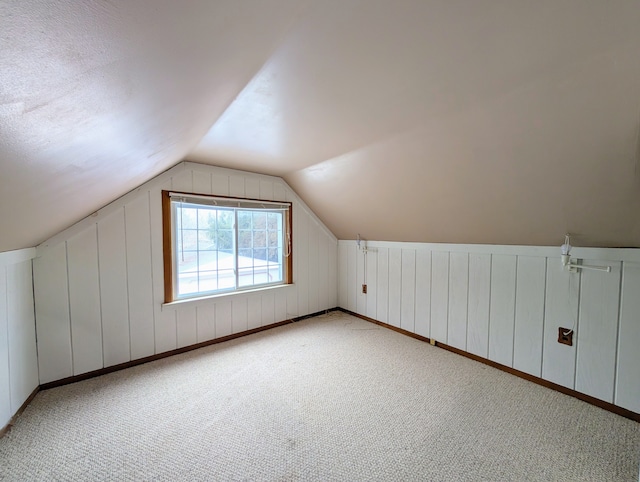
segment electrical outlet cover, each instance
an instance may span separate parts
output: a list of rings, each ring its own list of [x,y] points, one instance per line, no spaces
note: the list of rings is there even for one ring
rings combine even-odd
[[[570,329],[559,327],[558,330],[558,343],[565,344],[569,346],[573,345],[572,341],[573,337],[573,331]]]

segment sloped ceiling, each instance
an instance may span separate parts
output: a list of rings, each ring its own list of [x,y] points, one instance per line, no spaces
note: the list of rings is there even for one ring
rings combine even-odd
[[[18,0],[0,2],[0,251],[36,245],[182,160],[195,146],[276,49],[305,4],[297,0],[83,0]]]
[[[512,1],[508,0],[325,0],[318,2],[291,0],[166,1],[24,1],[0,4],[0,195],[1,251],[36,244],[183,159],[283,176],[340,239],[353,239],[357,233],[368,239],[432,242],[561,245],[565,231],[574,234],[574,245],[640,247],[640,174],[639,170],[640,76],[640,5],[637,0],[598,2],[579,0]]]

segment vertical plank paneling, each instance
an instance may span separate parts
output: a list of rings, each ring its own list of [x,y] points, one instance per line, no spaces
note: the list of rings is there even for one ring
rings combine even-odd
[[[273,189],[273,200],[276,201],[286,201],[286,188],[284,184],[280,182],[274,182]]]
[[[401,321],[401,304],[402,290],[401,286],[402,278],[402,249],[393,247],[389,249],[389,281],[388,322],[389,324],[396,327],[400,327]]]
[[[377,263],[378,267],[377,274],[377,302],[376,306],[377,316],[377,320],[388,324],[388,308],[389,286],[389,254],[387,248],[378,248],[377,257]]]
[[[309,294],[308,299],[309,308],[308,309],[309,313],[315,313],[320,310],[319,297],[319,286],[322,281],[318,275],[319,271],[319,251],[318,240],[320,233],[315,221],[309,220],[308,255],[308,260],[309,258],[308,269],[309,274],[308,281],[308,290]]]
[[[515,311],[516,274],[517,267],[516,256],[508,255],[493,255],[492,260],[489,337],[489,359],[498,363],[511,367],[513,363],[513,342]]]
[[[481,254],[473,253],[469,255],[469,274],[468,309],[467,351],[478,356],[488,358],[489,319],[490,303],[491,259],[491,254]]]
[[[232,303],[228,299],[223,301],[217,301],[215,305],[215,337],[220,338],[226,336],[231,335],[233,330],[232,321]]]
[[[365,259],[366,277],[365,282],[367,285],[367,293],[366,297],[367,301],[366,308],[366,316],[367,316],[373,319],[377,319],[377,295],[378,297],[377,288],[377,249],[373,250],[369,250],[366,254]]]
[[[35,262],[38,319],[43,321],[38,330],[41,341],[42,384],[93,369],[172,350],[179,347],[245,330],[249,325],[266,324],[334,307],[338,304],[338,247],[335,238],[327,234],[284,182],[210,167],[187,164],[172,171],[172,177],[160,185],[143,186],[117,211],[113,210],[105,217],[99,217],[99,225],[66,240],[59,248],[46,246],[40,259]],[[294,286],[261,294],[252,299],[251,310],[260,299],[260,316],[249,320],[249,296],[233,298],[234,302],[223,298],[210,305],[185,303],[171,307],[165,306],[161,194],[162,189],[218,195],[286,200],[294,202]],[[346,278],[341,280],[341,298],[357,287],[347,287]],[[367,311],[366,298],[363,311]]]
[[[122,349],[130,336],[131,359],[137,358],[336,306],[340,306],[454,346],[568,387],[576,389],[611,402],[636,411],[640,410],[639,354],[640,328],[637,319],[640,263],[626,263],[622,286],[616,275],[596,272],[585,273],[582,294],[578,293],[580,276],[561,270],[558,258],[549,259],[545,274],[545,259],[532,257],[469,252],[431,253],[430,248],[398,245],[373,249],[365,256],[352,242],[336,244],[284,183],[238,172],[188,165],[162,187],[169,189],[294,202],[294,285],[282,290],[217,299],[214,303],[163,308],[162,220],[159,189],[143,190],[124,207],[124,221],[120,212],[100,220],[97,230],[84,231],[56,247],[48,247],[33,264],[38,328],[41,384],[102,366],[102,344],[106,366],[129,358]],[[577,315],[580,298],[580,320],[572,348],[556,343],[558,326],[571,326]],[[620,306],[616,298],[621,285],[623,289]],[[360,293],[364,282],[369,294]]]
[[[155,334],[153,302],[153,283],[151,263],[151,253],[149,193],[144,191],[141,196],[129,203],[125,207],[126,257],[129,323],[129,332],[131,357],[134,360],[155,354]]]
[[[469,277],[469,259],[467,253],[461,253],[455,252],[450,254],[449,291],[448,322],[448,332],[447,337],[449,345],[462,350],[466,350],[467,338],[468,293]]]
[[[176,191],[185,192],[193,192],[193,172],[189,169],[185,169],[175,174],[172,178],[172,189]]]
[[[232,333],[237,334],[246,331],[248,328],[248,318],[247,301],[246,297],[237,297],[232,300]]]
[[[615,395],[615,404],[640,414],[640,348],[640,300],[640,263],[624,262],[623,267],[623,274],[619,336],[617,367],[617,379]]]
[[[11,413],[16,413],[29,396],[38,385],[38,374],[33,296],[31,260],[6,266],[7,286],[6,294],[8,329],[9,367]]]
[[[211,340],[215,338],[215,304],[204,304],[196,307],[197,333],[197,342],[199,343]]]
[[[186,305],[180,307],[180,309],[176,310],[177,332],[177,344],[178,348],[192,345],[197,342],[197,331],[196,308],[194,305]]]
[[[542,368],[542,352],[545,297],[546,259],[540,257],[518,256],[517,265],[516,300],[513,367],[518,370],[540,377]]]
[[[260,180],[256,178],[252,177],[247,177],[244,179],[245,191],[244,196],[249,199],[260,199]]]
[[[366,305],[367,301],[366,294],[363,293],[362,286],[364,283],[365,255],[365,251],[361,248],[360,249],[356,248],[356,279],[355,283],[356,301],[356,313],[363,315],[366,313]]]
[[[339,244],[338,253],[338,306],[344,309],[348,309],[348,265],[349,267],[348,258],[348,250],[347,246],[343,244]]]
[[[401,256],[401,328],[411,332],[415,332],[415,291],[416,269],[416,251],[413,249],[402,249]]]
[[[98,238],[98,250],[100,285],[100,290],[104,361],[104,366],[110,366],[125,362],[130,360],[129,322],[127,280],[126,246],[124,209],[121,209],[100,221],[97,228]]]
[[[96,226],[93,225],[67,241],[70,310],[72,333],[73,363],[74,376],[80,374],[103,368],[102,332],[100,310],[100,299]]]
[[[415,330],[416,334],[426,337],[430,337],[431,301],[431,251],[426,249],[419,249],[416,253],[416,290],[415,294],[416,298],[415,307]]]
[[[233,197],[245,197],[245,178],[237,175],[230,175],[229,178],[229,195]]]
[[[38,352],[38,359],[40,383],[45,383],[72,376],[73,372],[70,317],[69,313],[66,250],[65,243],[61,243],[33,260],[35,305],[37,324]]]
[[[329,273],[328,289],[329,299],[329,309],[338,306],[338,290],[336,289],[338,272],[338,250],[337,241],[327,235],[328,250],[329,259],[328,263]]]
[[[431,321],[431,326],[430,330],[431,338],[443,343],[447,344],[448,328],[448,307],[449,285],[449,253],[434,251],[432,255],[431,303],[431,311],[430,315]]]
[[[355,245],[350,243],[347,248],[347,309],[350,311],[355,312],[357,308],[357,295],[356,291],[357,277],[357,261],[358,251]]]
[[[274,182],[265,180],[259,180],[259,195],[260,199],[265,200],[274,200]]]
[[[299,256],[297,246],[298,245],[297,238],[297,228],[294,224],[293,253],[292,251],[293,260],[292,273],[295,285],[289,288],[286,293],[287,297],[286,306],[286,319],[292,319],[298,316],[299,311],[298,302],[298,293],[300,289],[298,272],[299,270]]]
[[[194,170],[192,175],[193,177],[193,192],[200,194],[212,194],[212,177],[211,173],[202,171]]]
[[[610,273],[595,271],[583,271],[581,284],[579,320],[577,334],[576,390],[581,392],[609,402],[613,401],[617,336],[618,314],[621,267],[620,262],[609,262],[612,268]],[[596,260],[584,260],[584,264],[590,265],[602,264]]]
[[[335,284],[329,287],[329,270],[330,262],[329,255],[328,240],[325,235],[318,231],[319,241],[318,261],[319,265],[318,268],[319,290],[319,309],[324,310],[335,307],[329,304],[329,289],[337,290],[337,286]]]
[[[299,209],[297,219],[298,223],[297,240],[297,252],[298,266],[297,270],[298,282],[298,298],[297,302],[298,308],[298,315],[303,316],[309,314],[309,288],[310,284],[309,275],[309,226],[310,220],[303,210]]]
[[[275,321],[275,307],[274,292],[267,292],[262,295],[260,310],[261,310],[261,321],[259,326],[267,326],[273,324]]]
[[[275,321],[278,322],[283,321],[287,319],[287,295],[286,291],[282,290],[277,290],[275,293]]]
[[[229,176],[225,174],[214,172],[212,175],[212,194],[222,196],[230,196],[229,181]]]
[[[542,378],[571,389],[574,389],[576,348],[578,338],[574,333],[574,345],[570,346],[558,343],[558,327],[571,329],[577,325],[580,278],[580,273],[571,273],[563,268],[559,259],[555,257],[547,259],[547,272],[544,323]]]
[[[7,296],[7,271],[5,266],[0,266],[0,427],[4,427],[10,420],[13,414],[11,407],[11,401],[9,357],[8,317]]]
[[[249,295],[247,298],[247,302],[248,304],[247,309],[248,313],[247,318],[247,325],[248,329],[252,329],[260,327],[262,325],[263,313],[262,311],[263,307],[263,297],[254,295]]]
[[[295,214],[296,209],[302,210],[300,204],[296,195],[292,190],[286,188],[285,193],[285,198],[284,200],[292,203],[294,211],[294,215],[297,216],[296,212]]]
[[[151,190],[149,194],[150,210],[150,226],[152,261],[153,296],[155,349],[156,353],[162,353],[177,348],[177,338],[176,315],[174,310],[163,310],[162,305],[164,301],[164,276],[163,253],[162,211],[161,200],[161,189],[171,189],[170,182],[162,185],[160,189]]]

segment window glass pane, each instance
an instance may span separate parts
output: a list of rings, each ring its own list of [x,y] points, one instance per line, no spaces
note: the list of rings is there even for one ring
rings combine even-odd
[[[284,279],[283,233],[284,217],[283,212],[260,211],[205,205],[175,201],[173,205],[174,241],[174,261],[177,296],[189,296],[273,283],[281,283]]]
[[[215,271],[217,268],[217,251],[213,250],[202,250],[198,252],[199,260],[199,271],[204,271],[211,270]]]
[[[233,210],[227,209],[217,209],[217,225],[218,229],[232,229],[234,221],[234,215]]]
[[[251,229],[251,212],[245,211],[238,211],[238,229],[242,230],[243,229]]]
[[[279,282],[283,281],[283,272],[282,265],[280,264],[269,264],[269,282],[273,283],[275,282]]]
[[[240,287],[244,287],[254,285],[253,267],[246,267],[244,268],[239,268],[238,272],[239,274],[238,279],[238,283]]]
[[[214,231],[212,232],[206,229],[199,229],[197,234],[198,238],[198,250],[202,251],[203,250],[216,250],[215,242],[215,238],[216,232]]]
[[[238,233],[238,249],[244,249],[248,248],[251,249],[252,247],[252,232],[248,230],[240,230]]]
[[[268,246],[269,247],[276,247],[280,246],[280,241],[281,235],[282,234],[277,231],[271,231],[271,230],[267,232]]]
[[[265,266],[267,263],[267,250],[264,248],[253,249],[254,265],[255,266]]]
[[[190,251],[197,250],[197,230],[183,229],[179,234],[177,246],[179,251]]]
[[[199,208],[198,211],[198,229],[215,229],[216,219],[216,213],[215,209],[207,208]]]
[[[221,290],[235,288],[235,275],[233,269],[223,269],[218,271],[218,289]]]
[[[252,226],[254,230],[259,229],[261,230],[266,229],[266,225],[267,213],[258,212],[254,212],[252,213],[253,217],[253,222]]]
[[[258,231],[254,231],[253,234],[253,244],[254,248],[262,248],[266,247],[266,231],[262,230]]]
[[[201,270],[199,273],[199,291],[203,292],[214,291],[218,289],[217,282],[217,270]]]
[[[177,264],[178,268],[178,273],[197,272],[197,251],[184,251],[178,254]]]
[[[233,230],[224,230],[218,229],[216,233],[216,237],[215,242],[218,250],[227,253],[231,254],[233,250]]]
[[[194,293],[198,293],[198,273],[195,271],[190,271],[186,272],[178,272],[178,280],[179,294],[181,295]]]
[[[179,208],[180,216],[182,224],[182,229],[197,229],[197,209],[193,208]]]
[[[278,218],[282,216],[280,213],[268,213],[267,216],[267,229],[272,230],[277,230],[278,228]]]

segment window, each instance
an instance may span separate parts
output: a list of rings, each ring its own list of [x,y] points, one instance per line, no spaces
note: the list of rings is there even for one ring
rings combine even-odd
[[[163,191],[164,268],[165,272],[165,302],[222,293],[291,283],[291,203],[251,200]]]

